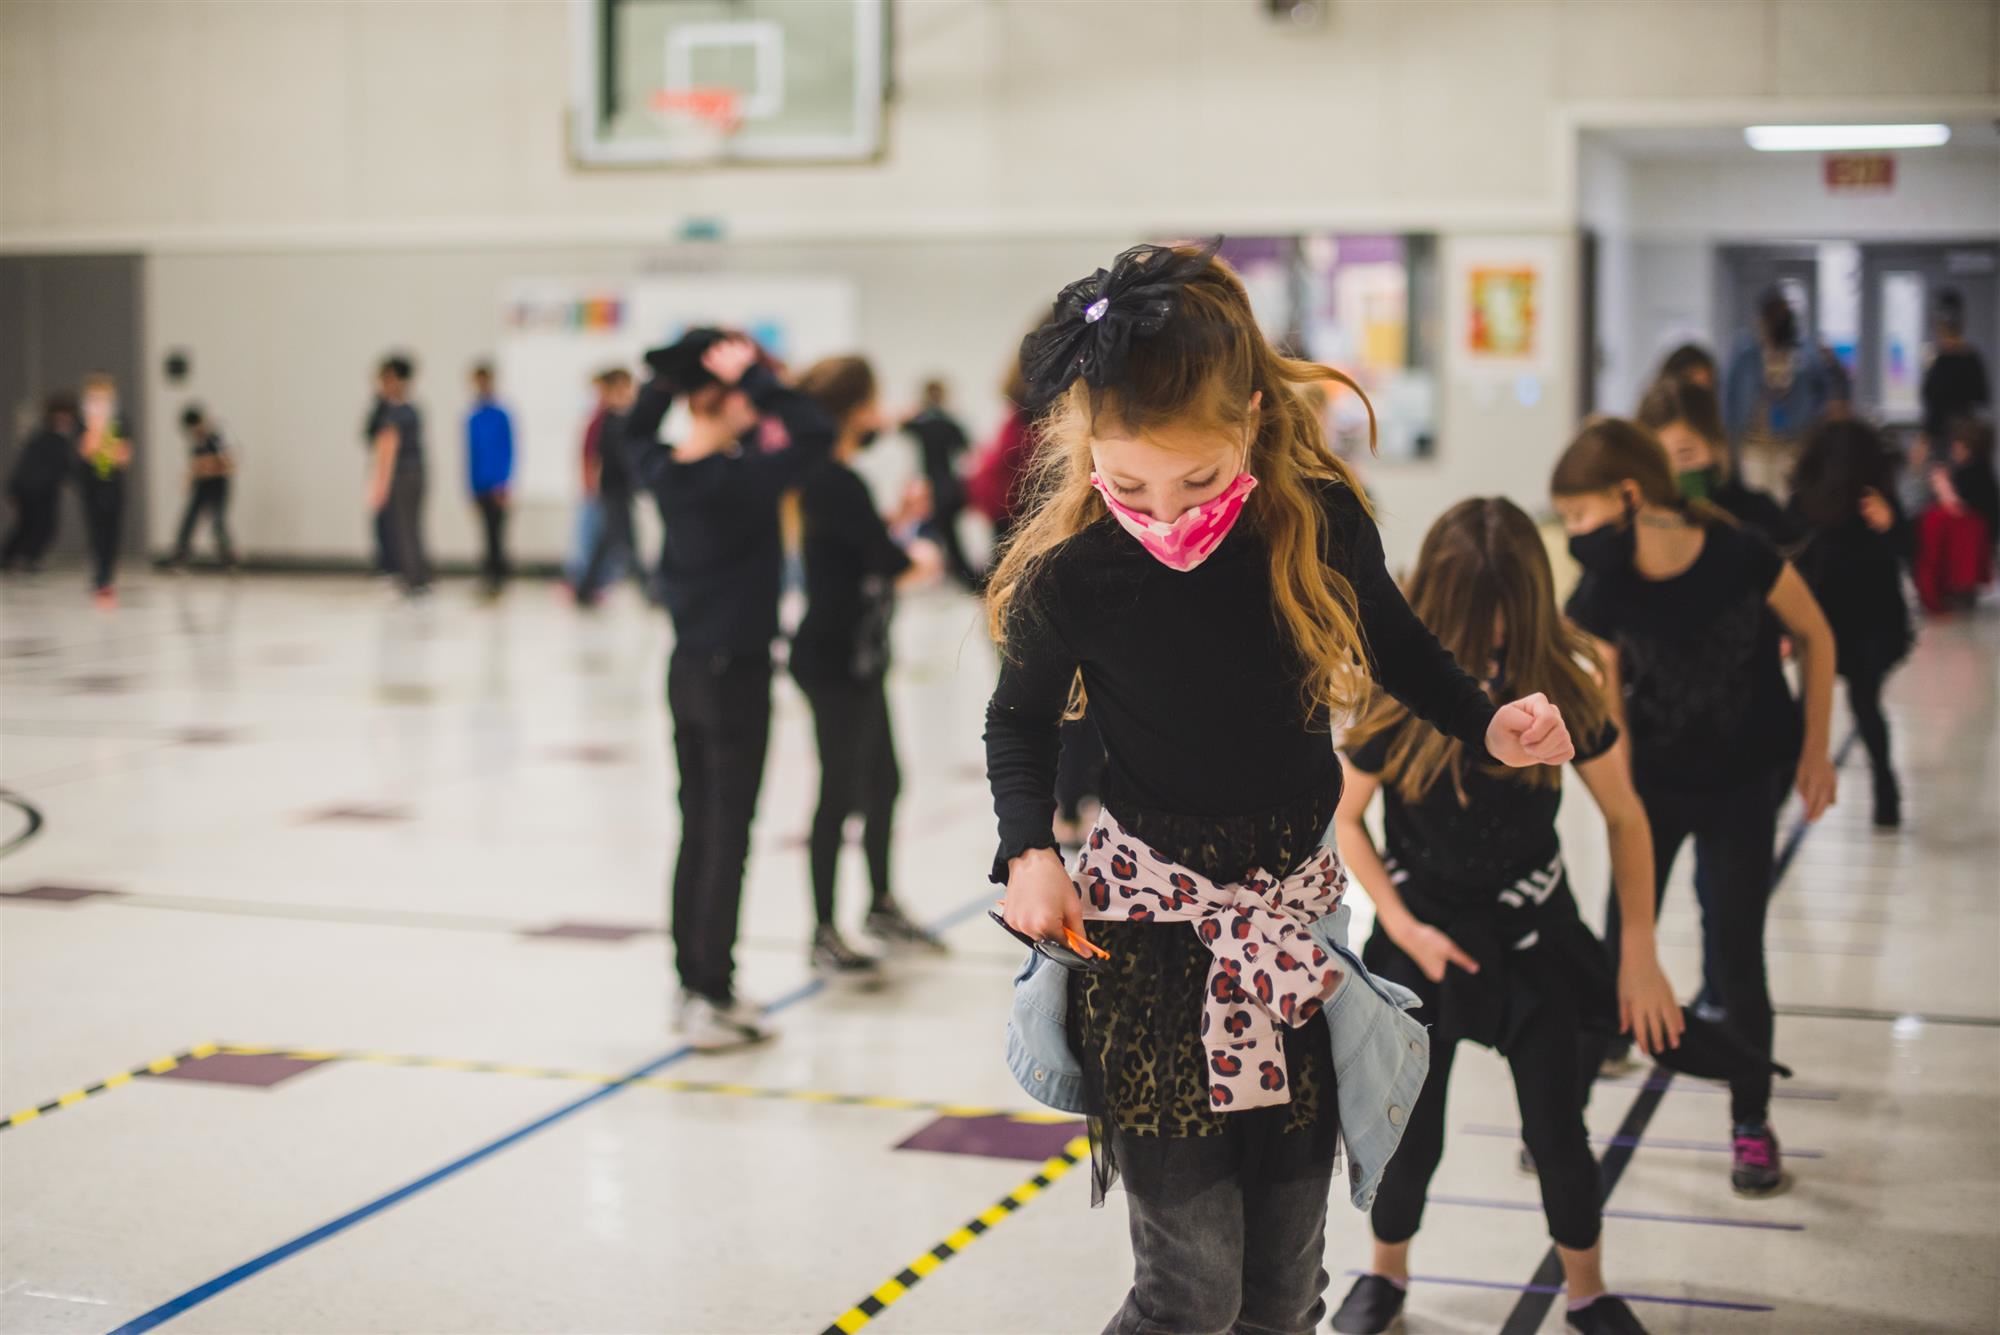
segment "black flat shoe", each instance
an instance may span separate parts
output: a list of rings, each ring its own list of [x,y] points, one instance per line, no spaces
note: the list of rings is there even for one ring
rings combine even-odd
[[[1584,1307],[1566,1314],[1568,1327],[1585,1335],[1647,1335],[1644,1329],[1623,1299],[1607,1294],[1597,1298]]]
[[[1400,1315],[1406,1296],[1405,1291],[1381,1275],[1363,1275],[1353,1286],[1332,1319],[1332,1329],[1342,1335],[1378,1335],[1389,1330]]]

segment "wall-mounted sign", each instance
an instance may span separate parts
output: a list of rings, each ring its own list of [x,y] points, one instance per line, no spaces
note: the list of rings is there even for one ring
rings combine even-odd
[[[1823,158],[1825,186],[1830,194],[1886,194],[1893,190],[1895,178],[1895,157],[1885,153],[1832,153]]]

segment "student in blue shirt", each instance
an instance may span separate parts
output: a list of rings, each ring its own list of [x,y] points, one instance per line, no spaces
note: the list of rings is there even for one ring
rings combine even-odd
[[[486,546],[482,566],[483,591],[488,598],[498,597],[510,572],[505,549],[505,524],[514,465],[514,440],[511,416],[494,398],[494,377],[491,365],[482,361],[471,372],[475,400],[466,420],[467,453],[470,491],[482,518]]]

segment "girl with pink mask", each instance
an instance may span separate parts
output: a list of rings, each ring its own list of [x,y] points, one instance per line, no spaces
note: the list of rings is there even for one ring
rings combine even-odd
[[[1340,986],[1343,961],[1314,945],[1308,926],[1339,908],[1346,880],[1330,830],[1343,783],[1329,732],[1379,685],[1473,754],[1516,767],[1565,763],[1574,750],[1560,713],[1541,695],[1496,706],[1412,614],[1387,572],[1371,509],[1298,393],[1301,386],[1345,376],[1277,353],[1260,333],[1243,286],[1209,247],[1138,247],[1059,293],[1048,321],[1024,342],[1021,363],[1042,421],[1032,503],[992,579],[988,610],[1004,664],[987,716],[988,769],[1001,831],[992,879],[1006,886],[1005,923],[1035,941],[1081,934],[1109,958],[1068,975],[1066,1030],[1081,1067],[1097,1201],[1116,1178],[1128,1193],[1136,1278],[1108,1332],[1311,1332],[1324,1316],[1323,1228],[1338,1148],[1335,1075],[1322,1007]],[[1071,869],[1056,854],[1051,801],[1061,720],[1088,709],[1110,756],[1103,812]]]

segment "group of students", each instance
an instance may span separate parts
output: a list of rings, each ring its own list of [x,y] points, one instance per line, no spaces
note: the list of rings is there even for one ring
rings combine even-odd
[[[1769,1112],[1775,1064],[1764,938],[1780,807],[1794,789],[1810,822],[1836,799],[1831,723],[1835,675],[1844,676],[1874,771],[1876,824],[1900,820],[1880,684],[1910,645],[1890,447],[1853,417],[1804,424],[1787,506],[1737,480],[1706,359],[1678,357],[1632,419],[1593,418],[1559,457],[1548,490],[1582,576],[1563,608],[1538,526],[1505,498],[1465,500],[1430,528],[1405,589],[1389,579],[1369,501],[1301,401],[1300,386],[1345,378],[1279,353],[1261,335],[1241,284],[1209,247],[1139,247],[1064,290],[1022,354],[1040,445],[1025,513],[992,581],[988,609],[1004,662],[985,725],[1006,926],[1036,944],[1010,1027],[1054,1013],[1066,1051],[1035,1053],[1028,1092],[1073,1065],[1100,1189],[1121,1176],[1128,1190],[1135,1282],[1108,1332],[1311,1331],[1324,1316],[1323,1228],[1339,1133],[1348,1136],[1357,1203],[1369,1207],[1375,1255],[1332,1319],[1337,1332],[1382,1332],[1401,1314],[1427,1188],[1442,1153],[1447,1086],[1460,1038],[1497,1049],[1513,1070],[1525,1146],[1567,1280],[1569,1326],[1588,1333],[1643,1329],[1601,1275],[1601,1184],[1583,1120],[1592,1082],[1623,1041],[1673,1069],[1729,1084],[1733,1189],[1757,1198],[1787,1183]],[[1561,764],[1573,762],[1605,821],[1614,882],[1601,941],[1581,920],[1556,830]],[[1110,754],[1101,815],[1070,863],[1058,851],[1055,793],[1064,720],[1092,717]],[[1681,1007],[1659,961],[1653,924],[1674,861],[1694,843],[1706,979],[1699,1005]],[[1381,1111],[1408,1058],[1365,1059],[1392,1026],[1356,1020],[1371,998],[1394,1000],[1430,1029],[1415,1106],[1390,1108],[1392,1153],[1380,1164]],[[1373,901],[1377,926],[1357,957],[1334,938],[1349,875]],[[1379,792],[1385,839],[1378,847],[1362,818]],[[1047,960],[1066,966],[1053,992],[1034,981]],[[1795,657],[1803,695],[1795,701],[1783,668]]]
[[[755,343],[740,334],[704,326],[646,354],[649,377],[636,388],[627,372],[599,376],[601,409],[588,433],[586,484],[603,508],[610,552],[594,545],[577,601],[594,603],[617,558],[632,559],[630,504],[650,495],[662,524],[661,550],[649,583],[675,631],[665,684],[680,786],[681,839],[671,880],[670,915],[678,987],[675,1027],[694,1051],[723,1051],[766,1040],[774,1033],[764,1009],[737,991],[734,960],[744,872],[769,741],[773,662],[786,557],[782,503],[796,496],[807,611],[791,637],[788,668],[812,708],[823,777],[808,844],[814,918],[809,962],[823,975],[866,984],[880,981],[883,954],[944,951],[942,941],[907,916],[892,889],[893,820],[901,785],[886,685],[897,590],[942,577],[945,552],[917,531],[930,516],[929,488],[915,485],[890,514],[879,513],[855,464],[885,426],[874,370],[860,357],[828,358],[791,377]],[[836,923],[836,871],[849,821],[858,818],[872,892],[863,929],[882,949],[867,953],[851,945]],[[669,444],[658,437],[676,400],[686,407],[686,430]]]
[[[40,426],[23,441],[7,483],[13,518],[0,553],[0,571],[38,573],[57,535],[64,484],[73,483],[82,510],[90,552],[89,571],[93,600],[101,610],[117,607],[117,570],[135,448],[130,430],[120,412],[116,381],[98,373],[85,379],[81,396],[60,390],[46,399]],[[190,453],[188,498],[172,554],[160,563],[164,570],[179,570],[189,562],[196,526],[205,514],[209,518],[222,565],[232,569],[236,561],[227,525],[230,482],[236,459],[200,405],[189,404],[180,415],[180,426]]]

